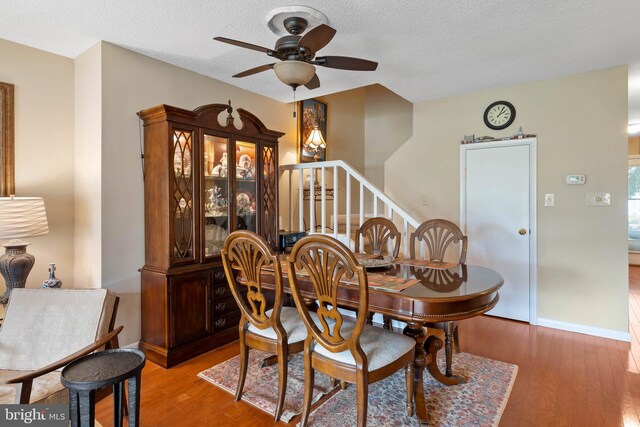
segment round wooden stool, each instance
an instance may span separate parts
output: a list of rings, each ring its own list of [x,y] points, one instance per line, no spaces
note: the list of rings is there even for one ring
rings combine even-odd
[[[112,349],[91,354],[76,360],[68,365],[62,370],[61,377],[62,384],[69,389],[70,404],[70,415],[72,427],[94,427],[95,419],[95,391],[108,386],[113,386],[114,402],[114,426],[119,427],[123,426],[123,415],[124,381],[128,379],[128,391],[129,427],[139,427],[139,421],[141,372],[145,364],[145,356],[143,352],[135,349]]]

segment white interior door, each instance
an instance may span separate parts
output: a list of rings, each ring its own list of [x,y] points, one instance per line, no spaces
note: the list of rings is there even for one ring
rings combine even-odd
[[[504,279],[504,286],[499,290],[500,299],[498,304],[489,314],[522,321],[530,321],[530,313],[533,313],[535,323],[535,312],[532,308],[530,296],[535,294],[531,288],[535,273],[535,242],[535,235],[532,246],[532,230],[535,234],[535,206],[535,183],[534,169],[530,166],[535,164],[535,143],[531,144],[524,143],[517,145],[483,145],[463,147],[461,159],[466,170],[463,186],[461,221],[469,240],[467,263],[488,267],[500,273]]]

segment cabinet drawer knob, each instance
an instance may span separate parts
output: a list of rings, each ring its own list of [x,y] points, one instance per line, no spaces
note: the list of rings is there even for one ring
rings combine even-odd
[[[216,320],[215,325],[218,327],[224,327],[226,324],[226,319],[224,318],[222,319],[220,319]]]
[[[225,271],[220,270],[215,272],[215,278],[219,280],[223,279],[225,277],[224,272]]]
[[[226,288],[224,287],[217,287],[215,291],[216,295],[224,295],[226,291]]]
[[[221,311],[225,309],[226,307],[226,303],[224,302],[222,303],[217,303],[215,307],[216,310],[220,310]]]

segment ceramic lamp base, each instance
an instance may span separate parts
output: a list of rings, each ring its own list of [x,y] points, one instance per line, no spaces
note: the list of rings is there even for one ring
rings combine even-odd
[[[25,288],[26,280],[34,264],[35,260],[34,256],[26,252],[26,246],[30,243],[24,242],[11,242],[3,245],[6,249],[5,253],[0,258],[0,274],[4,277],[6,285],[6,290],[4,294],[0,299],[0,303],[5,304],[7,303],[12,290],[16,288]]]

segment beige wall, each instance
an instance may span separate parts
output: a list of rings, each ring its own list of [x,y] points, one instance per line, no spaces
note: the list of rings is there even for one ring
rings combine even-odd
[[[74,267],[76,281],[74,287],[91,288],[100,288],[102,284],[101,268],[102,264],[101,230],[102,212],[101,196],[102,192],[101,174],[102,122],[101,48],[99,42],[74,60],[75,72],[75,144],[74,148],[75,166],[75,188],[74,192],[75,200],[74,247],[75,254]]]
[[[64,288],[74,284],[73,260],[74,188],[74,161],[73,156],[74,134],[74,64],[70,59],[0,39],[0,81],[15,84],[15,168],[16,196],[40,196],[44,197],[50,232],[46,235],[27,239],[31,244],[27,250],[37,259],[27,281],[27,287],[39,287],[48,276],[48,262],[56,262],[57,275],[63,282]]]
[[[237,88],[221,82],[138,54],[104,42],[101,44],[102,56],[102,169],[101,180],[102,228],[101,232],[102,268],[102,286],[113,289],[121,295],[121,308],[118,322],[126,324],[121,340],[124,344],[139,340],[140,316],[140,278],[138,270],[144,263],[143,185],[139,147],[139,124],[136,112],[162,103],[190,109],[209,103],[225,103],[230,99],[234,108],[244,108],[259,117],[268,128],[286,132],[279,147],[281,162],[291,158],[291,152],[295,153],[294,145],[295,125],[291,106]]]
[[[379,188],[384,188],[384,163],[391,155],[411,137],[413,130],[413,104],[391,91],[380,85],[370,85],[365,90],[365,154],[365,166],[364,175]]]
[[[521,125],[525,133],[535,133],[538,137],[537,197],[538,201],[538,318],[602,328],[620,332],[628,332],[628,279],[626,238],[627,90],[627,67],[599,71],[486,91],[416,104],[414,108],[414,136],[385,163],[385,187],[390,196],[396,199],[420,220],[442,216],[459,222],[459,142],[465,134],[504,136],[513,135]],[[504,132],[492,132],[483,125],[482,114],[488,103],[502,99],[512,102],[517,110],[516,121]],[[605,208],[585,207],[586,192],[610,192],[613,205]],[[582,186],[566,186],[564,180],[566,174],[586,174],[588,183]],[[544,193],[555,193],[555,208],[545,208],[543,202]],[[420,206],[421,194],[429,194],[429,206]]]

